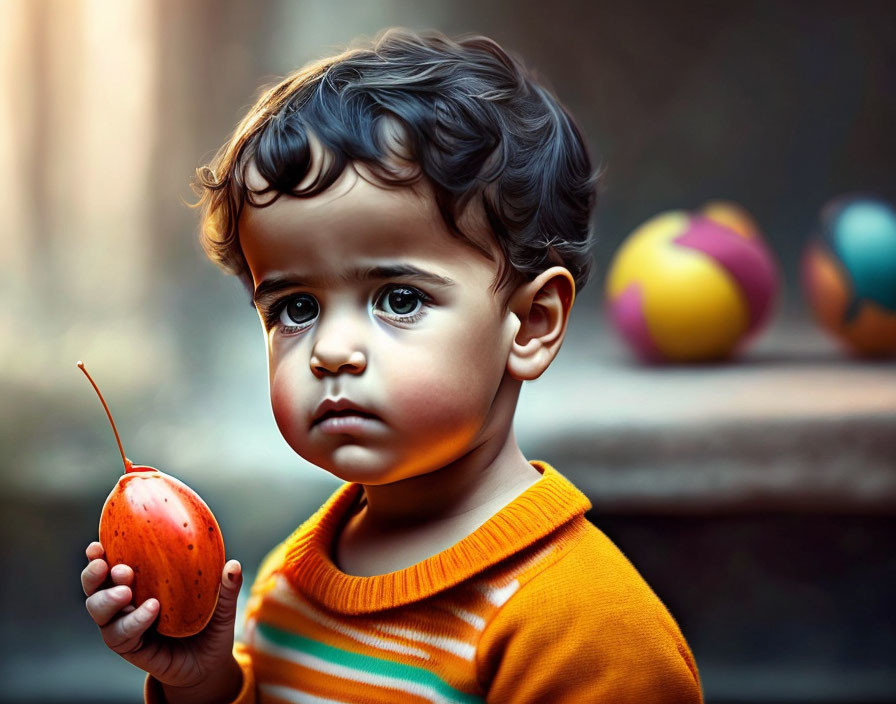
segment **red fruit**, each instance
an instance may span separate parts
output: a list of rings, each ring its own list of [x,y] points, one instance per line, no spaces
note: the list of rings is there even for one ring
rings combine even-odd
[[[123,563],[132,567],[135,573],[132,589],[136,606],[153,596],[159,600],[160,610],[156,628],[163,635],[179,637],[190,636],[202,630],[211,618],[217,603],[221,575],[225,561],[223,538],[211,510],[196,493],[181,481],[152,467],[132,466],[119,480],[104,504],[99,525],[99,536],[110,566]]]
[[[188,486],[174,477],[148,466],[135,466],[125,456],[110,413],[98,389],[81,362],[77,362],[97,392],[113,427],[126,470],[105,502],[99,524],[99,536],[109,566],[123,563],[129,565],[135,572],[132,588],[135,607],[151,597],[158,598],[160,609],[155,628],[162,635],[180,637],[194,635],[205,627],[215,610],[225,558],[223,539],[215,517],[202,499]]]

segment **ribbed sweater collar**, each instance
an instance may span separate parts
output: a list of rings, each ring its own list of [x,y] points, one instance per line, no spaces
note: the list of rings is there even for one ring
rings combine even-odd
[[[531,463],[543,476],[472,533],[451,547],[408,568],[382,575],[365,577],[346,574],[334,564],[331,555],[336,539],[349,511],[360,497],[364,487],[357,483],[345,483],[322,505],[320,509],[287,539],[284,575],[301,591],[332,610],[350,614],[369,613],[418,601],[459,583],[530,545],[591,508],[591,502],[576,487],[546,462],[533,459]]]

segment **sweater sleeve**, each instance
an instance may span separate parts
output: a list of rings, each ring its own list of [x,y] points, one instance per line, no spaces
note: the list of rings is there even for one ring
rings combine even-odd
[[[695,662],[674,619],[625,557],[603,536],[586,540],[521,586],[485,628],[477,650],[477,674],[488,704],[511,704],[609,702],[616,704],[699,704],[703,701]]]

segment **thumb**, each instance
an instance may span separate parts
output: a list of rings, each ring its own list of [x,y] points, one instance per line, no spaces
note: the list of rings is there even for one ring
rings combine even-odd
[[[240,562],[236,560],[230,560],[223,567],[219,597],[213,619],[223,623],[232,624],[235,620],[238,595],[243,581],[242,571]]]
[[[208,652],[214,653],[216,657],[226,657],[232,650],[234,641],[237,599],[242,583],[242,572],[240,563],[235,560],[231,560],[224,564],[221,577],[221,583],[217,605],[211,618],[202,633],[202,647]]]

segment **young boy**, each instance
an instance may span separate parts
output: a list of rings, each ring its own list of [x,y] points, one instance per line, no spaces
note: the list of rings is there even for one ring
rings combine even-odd
[[[370,48],[352,50],[305,67],[262,95],[208,169],[198,171],[204,205],[203,242],[211,258],[246,282],[266,333],[271,401],[278,428],[295,452],[347,482],[312,517],[266,557],[251,590],[242,642],[234,643],[235,604],[242,577],[238,561],[226,563],[216,613],[205,631],[187,640],[164,639],[149,628],[159,608],[155,599],[130,607],[132,572],[125,564],[108,571],[100,543],[91,543],[82,580],[89,610],[111,648],[147,672],[147,702],[332,702],[693,703],[702,701],[695,662],[674,619],[620,551],[584,516],[590,501],[550,465],[523,457],[511,425],[522,381],[539,378],[560,350],[575,294],[590,276],[590,225],[596,179],[580,132],[564,108],[514,59],[488,38],[389,30]]]

